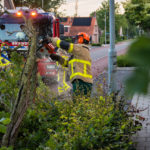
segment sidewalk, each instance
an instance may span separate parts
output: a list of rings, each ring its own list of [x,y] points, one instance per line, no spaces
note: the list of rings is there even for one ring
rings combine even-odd
[[[132,100],[132,105],[138,109],[141,110],[137,115],[142,117],[143,119],[143,121],[141,121],[142,125],[142,129],[136,133],[137,134],[133,136],[133,139],[136,143],[136,150],[150,150],[150,94],[146,96],[141,96],[135,95]]]

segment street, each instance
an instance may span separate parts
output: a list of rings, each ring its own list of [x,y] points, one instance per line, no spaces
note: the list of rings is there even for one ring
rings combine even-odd
[[[109,45],[107,45],[104,47],[105,46],[99,47],[92,47],[90,48],[90,52],[92,60],[92,73],[94,78],[95,78],[106,69],[107,69],[108,63],[108,55]],[[126,42],[121,42],[115,45],[115,49],[117,53],[117,55],[119,55],[124,54],[127,50],[128,46],[130,45],[131,41],[124,41]]]

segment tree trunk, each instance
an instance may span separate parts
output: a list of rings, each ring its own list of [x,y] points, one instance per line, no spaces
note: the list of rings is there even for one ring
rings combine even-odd
[[[33,100],[35,95],[36,83],[37,64],[36,63],[36,52],[37,46],[36,48],[37,42],[37,34],[34,30],[31,40],[31,46],[29,50],[29,54],[25,65],[24,68],[21,78],[20,86],[17,98],[14,105],[13,110],[11,114],[11,121],[7,128],[7,130],[4,136],[3,135],[2,145],[4,146],[8,146],[13,145],[16,139],[20,125],[22,121],[26,111],[29,105]]]

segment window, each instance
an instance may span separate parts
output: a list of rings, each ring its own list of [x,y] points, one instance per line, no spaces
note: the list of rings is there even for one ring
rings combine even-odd
[[[68,27],[64,27],[66,33],[67,31],[68,33]]]
[[[96,24],[95,26],[95,32],[97,32],[98,31],[97,26]]]
[[[14,41],[23,42],[27,42],[28,40],[28,38],[25,34],[20,28],[20,24],[3,24],[5,25],[5,29],[3,30],[0,29],[0,40],[5,41],[13,42]]]

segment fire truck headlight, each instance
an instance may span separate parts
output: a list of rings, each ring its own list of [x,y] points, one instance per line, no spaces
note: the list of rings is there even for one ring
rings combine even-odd
[[[37,16],[37,12],[36,11],[32,11],[30,15],[33,17],[36,17]]]
[[[19,11],[15,14],[19,17],[23,16],[22,15],[22,12],[20,11]]]

